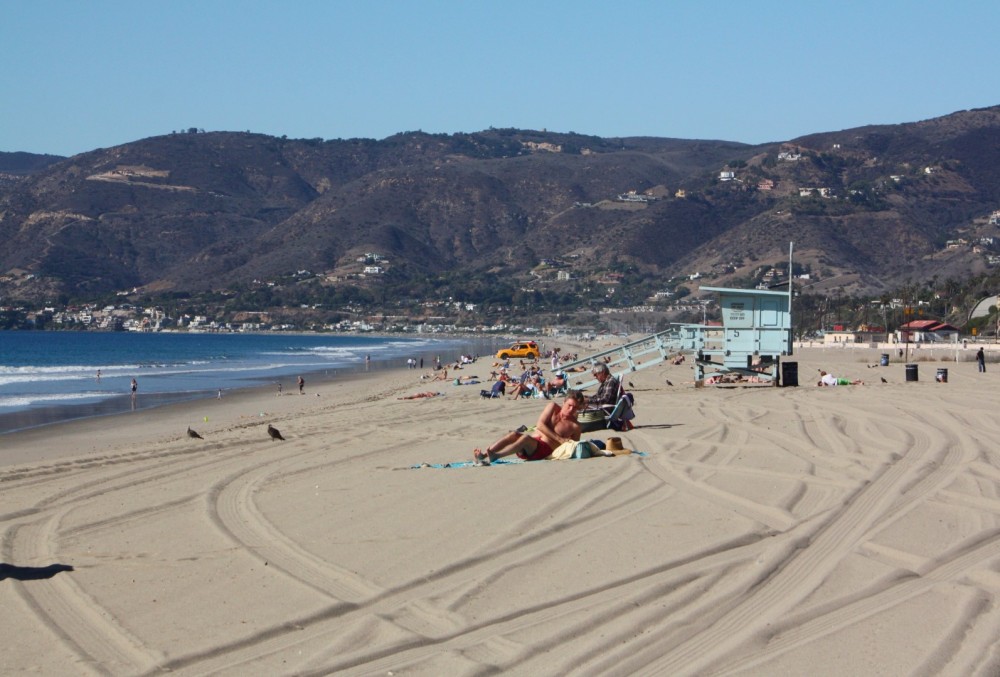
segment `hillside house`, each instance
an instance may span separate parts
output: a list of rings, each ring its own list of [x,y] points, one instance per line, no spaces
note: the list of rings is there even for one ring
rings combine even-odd
[[[827,187],[799,187],[799,197],[812,197],[814,194],[824,198],[828,198],[831,197],[832,193],[831,189]]]
[[[721,170],[719,176],[719,180],[724,182],[729,181],[735,180],[736,176],[734,171],[728,170]]]
[[[655,201],[656,198],[650,195],[637,193],[634,189],[630,191],[617,195],[616,200],[622,202],[631,202],[646,203]]]

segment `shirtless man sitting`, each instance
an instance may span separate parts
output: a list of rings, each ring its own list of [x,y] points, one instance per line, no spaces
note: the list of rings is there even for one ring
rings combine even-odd
[[[535,425],[535,429],[530,435],[525,432],[512,431],[484,450],[474,449],[474,460],[477,465],[488,465],[496,459],[515,454],[522,459],[531,461],[545,459],[561,444],[568,441],[579,441],[581,434],[581,427],[577,420],[578,411],[584,407],[584,396],[578,391],[571,390],[566,395],[562,405],[552,402],[546,406]]]

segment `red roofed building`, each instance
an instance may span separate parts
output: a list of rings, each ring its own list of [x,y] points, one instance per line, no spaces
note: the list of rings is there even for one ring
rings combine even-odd
[[[929,342],[944,342],[949,343],[958,342],[960,333],[959,329],[949,324],[934,320],[914,320],[899,327],[897,333],[899,342],[914,342],[918,343]]]

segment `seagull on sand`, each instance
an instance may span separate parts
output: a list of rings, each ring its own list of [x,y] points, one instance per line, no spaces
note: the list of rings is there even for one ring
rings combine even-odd
[[[272,440],[286,440],[281,434],[279,430],[275,428],[269,423],[267,431]]]
[[[188,427],[187,430],[187,435],[191,438],[204,439],[199,433],[192,429],[193,428]]]

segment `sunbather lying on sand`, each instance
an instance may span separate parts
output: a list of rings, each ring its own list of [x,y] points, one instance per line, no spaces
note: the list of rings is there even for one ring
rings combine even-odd
[[[438,392],[434,392],[428,391],[426,392],[418,393],[408,396],[400,397],[396,399],[402,400],[406,400],[423,398],[441,396],[445,394]]]
[[[584,405],[584,398],[581,392],[572,390],[567,393],[562,406],[552,401],[547,405],[540,416],[531,435],[524,432],[512,431],[484,450],[478,448],[474,450],[474,460],[477,465],[488,465],[496,459],[515,454],[525,460],[541,460],[552,454],[553,450],[561,444],[570,440],[579,441],[582,429],[577,421],[578,412]]]
[[[863,381],[859,379],[853,381],[845,378],[838,378],[820,369],[820,375],[821,377],[816,386],[827,386],[850,385],[864,385]]]

